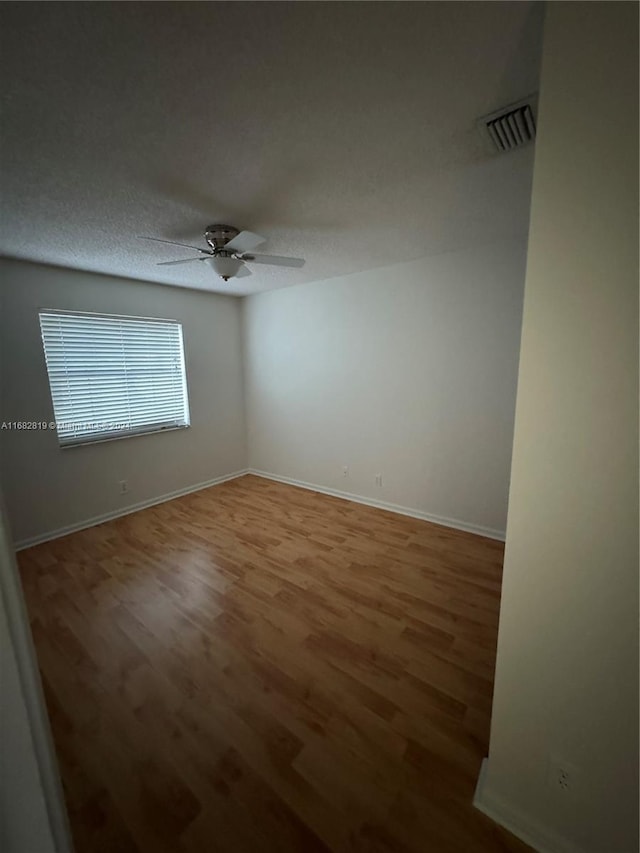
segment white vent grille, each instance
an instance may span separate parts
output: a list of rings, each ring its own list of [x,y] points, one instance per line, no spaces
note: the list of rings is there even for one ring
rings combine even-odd
[[[535,96],[508,106],[480,120],[480,125],[484,135],[489,141],[494,152],[507,152],[524,145],[534,140],[536,135]]]

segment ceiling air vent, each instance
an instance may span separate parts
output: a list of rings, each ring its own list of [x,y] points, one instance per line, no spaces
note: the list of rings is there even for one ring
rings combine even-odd
[[[479,120],[479,126],[492,151],[501,153],[510,151],[534,140],[536,133],[536,116],[537,96],[531,96],[521,101],[509,105]]]

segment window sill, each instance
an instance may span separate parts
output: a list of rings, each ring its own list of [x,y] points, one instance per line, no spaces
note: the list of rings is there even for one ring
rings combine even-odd
[[[68,450],[80,447],[119,440],[175,431],[189,429],[190,423],[185,425],[144,429],[139,431],[131,432],[124,432],[121,434],[112,434],[92,437],[90,436],[75,441],[59,442],[59,449],[64,450]]]

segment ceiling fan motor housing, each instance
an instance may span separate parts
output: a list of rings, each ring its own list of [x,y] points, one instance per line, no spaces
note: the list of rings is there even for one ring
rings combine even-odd
[[[232,226],[219,224],[207,226],[205,233],[205,238],[210,247],[215,250],[222,249],[226,244],[240,233],[238,229]]]

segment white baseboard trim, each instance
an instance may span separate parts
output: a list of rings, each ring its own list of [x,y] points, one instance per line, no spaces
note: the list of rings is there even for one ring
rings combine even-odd
[[[14,547],[18,551],[88,528],[209,487],[250,474],[266,479],[275,481],[400,514],[501,541],[505,540],[505,532],[431,514],[407,507],[287,477],[280,476],[269,472],[249,468],[238,471],[181,489],[107,513],[92,517],[83,521],[18,541]]]
[[[244,469],[225,475],[134,504],[118,510],[96,516],[71,525],[21,540],[14,544],[15,550],[20,551],[38,544],[60,538],[74,532],[89,528],[100,524],[150,507],[195,492],[241,477],[249,473],[248,469]]]
[[[486,774],[489,760],[485,758],[482,763],[473,801],[474,807],[527,844],[538,853],[585,853],[585,851],[529,819],[518,810],[511,807],[499,798],[495,797],[486,789]]]
[[[455,519],[434,515],[412,508],[358,495],[351,493],[287,477],[282,476],[256,469],[250,468],[247,473],[269,480],[295,486],[357,503],[382,509],[403,515],[493,539],[505,542],[505,531],[498,530],[468,523]]]

